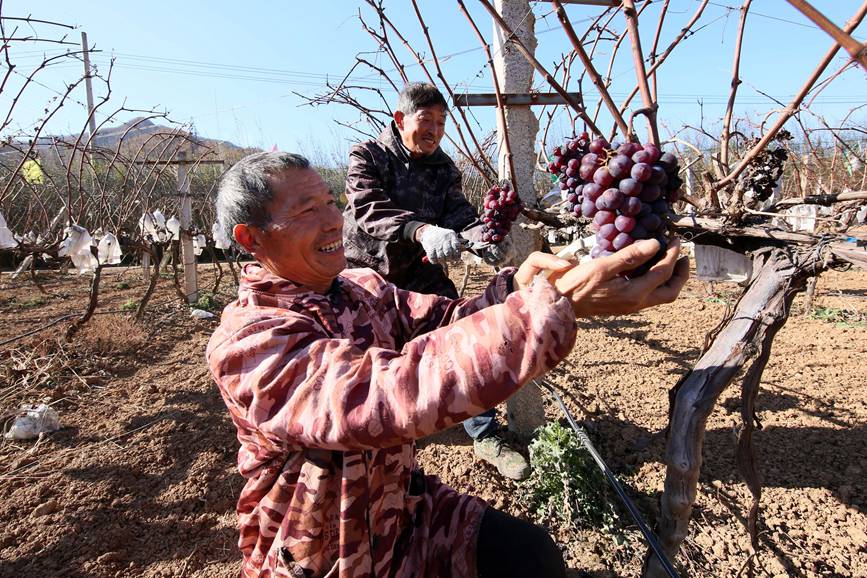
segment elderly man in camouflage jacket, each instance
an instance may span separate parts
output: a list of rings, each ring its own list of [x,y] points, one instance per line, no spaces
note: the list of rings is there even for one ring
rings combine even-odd
[[[531,378],[549,370],[568,354],[576,337],[576,316],[626,313],[674,299],[687,278],[688,265],[678,258],[679,245],[673,242],[664,258],[643,278],[628,280],[619,274],[648,260],[660,248],[655,240],[638,243],[613,256],[575,267],[555,256],[535,253],[518,269],[501,270],[481,296],[456,300],[401,290],[370,269],[345,270],[341,215],[325,182],[302,156],[275,152],[247,156],[229,170],[220,183],[217,200],[218,222],[258,263],[244,267],[237,300],[227,307],[207,347],[207,361],[236,427],[240,446],[237,466],[247,482],[238,500],[243,577],[440,578],[486,576],[564,577],[565,570],[559,550],[544,530],[491,508],[478,498],[459,493],[418,470],[414,441],[501,403]],[[536,273],[550,271],[548,280]]]
[[[458,233],[475,236],[480,225],[477,212],[463,195],[461,174],[451,159],[439,146],[444,134],[447,104],[439,90],[431,84],[409,83],[400,94],[393,121],[377,139],[358,144],[351,149],[347,176],[344,238],[346,258],[351,266],[372,268],[388,281],[403,289],[453,298],[457,298],[457,290],[439,263],[459,256],[462,242]],[[529,473],[529,465],[522,455],[505,444],[500,436],[495,410],[491,409],[464,422],[464,428],[473,440],[475,454],[495,466],[502,475],[517,480],[524,479]],[[486,260],[495,264],[509,250],[506,246],[489,249]]]

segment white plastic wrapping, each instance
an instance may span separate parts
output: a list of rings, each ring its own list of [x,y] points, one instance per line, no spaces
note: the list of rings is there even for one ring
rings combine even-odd
[[[167,228],[168,224],[164,215],[158,208],[151,213],[144,213],[138,222],[143,234],[151,237],[156,242],[164,243],[172,238],[173,233]]]
[[[223,228],[219,226],[219,225],[216,221],[212,226],[212,237],[214,240],[215,248],[223,250],[231,247],[231,242],[224,232]]]
[[[56,411],[46,404],[41,404],[36,406],[26,405],[22,405],[19,409],[22,414],[14,422],[10,428],[5,434],[6,439],[21,440],[34,439],[39,437],[41,433],[49,433],[60,429],[59,417]]]
[[[172,240],[180,240],[180,221],[176,217],[172,216],[166,223],[166,228],[172,236]]]
[[[196,256],[200,255],[207,246],[207,240],[203,234],[199,234],[193,237],[193,249]]]
[[[69,256],[75,266],[81,274],[94,271],[99,264],[96,258],[91,251],[92,239],[88,231],[83,227],[77,225],[73,225],[65,229],[65,237],[58,252],[58,257]]]
[[[120,263],[122,258],[122,252],[119,241],[111,232],[102,237],[98,245],[98,260],[103,265],[111,265]]]
[[[750,279],[752,272],[752,261],[743,254],[719,247],[708,245],[695,244],[693,249],[695,258],[697,278],[704,281],[724,281],[742,283]]]
[[[18,243],[11,231],[8,227],[3,214],[0,211],[0,249],[7,249],[16,247]]]
[[[191,317],[199,319],[210,319],[216,317],[213,313],[203,310],[195,308],[191,308]]]
[[[139,221],[139,226],[143,234],[144,235],[148,235],[155,239],[157,238],[157,232],[152,214],[145,212],[142,216]]]
[[[814,232],[817,224],[817,217],[819,214],[819,207],[816,205],[799,205],[788,208],[783,212],[787,215],[785,218],[794,231],[799,231]]]
[[[166,219],[163,213],[158,209],[152,213],[155,226],[158,231],[161,229],[166,229]]]

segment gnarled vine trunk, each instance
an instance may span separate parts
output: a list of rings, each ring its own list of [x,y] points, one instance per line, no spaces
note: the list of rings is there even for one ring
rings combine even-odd
[[[719,397],[752,357],[756,360],[745,376],[743,397],[747,404],[744,409],[745,426],[739,441],[738,461],[754,499],[749,518],[750,530],[755,544],[755,528],[760,486],[752,455],[752,405],[774,336],[788,319],[791,303],[796,293],[804,289],[807,279],[819,273],[825,265],[823,252],[817,247],[803,254],[780,248],[760,250],[754,255],[754,277],[732,313],[690,373],[681,380],[673,393],[673,405],[670,417],[666,458],[667,471],[658,524],[659,541],[670,558],[674,558],[687,535],[689,521],[696,496],[706,422]],[[649,578],[660,578],[666,575],[657,558],[648,551],[643,575]]]

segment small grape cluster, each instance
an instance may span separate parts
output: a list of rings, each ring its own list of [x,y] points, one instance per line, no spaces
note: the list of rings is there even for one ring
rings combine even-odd
[[[678,175],[678,160],[673,154],[661,152],[654,144],[642,145],[630,142],[614,147],[601,137],[586,143],[586,151],[572,167],[570,158],[565,165],[578,178],[561,175],[561,187],[566,193],[566,204],[576,215],[591,219],[596,233],[596,242],[591,252],[593,258],[609,255],[631,244],[636,240],[656,238],[663,247],[667,245],[670,204],[678,201],[682,182]],[[558,156],[555,148],[555,160],[548,169],[557,168]],[[586,142],[585,134],[576,140]]]
[[[750,162],[747,176],[743,178],[746,180],[746,190],[752,191],[755,198],[761,201],[767,200],[773,193],[784,170],[784,165],[788,158],[788,153],[785,147],[785,141],[793,139],[792,134],[785,130],[781,130],[775,137],[780,146],[772,149],[768,146]],[[758,143],[759,139],[754,139],[749,143],[750,147]]]
[[[582,159],[588,152],[589,140],[589,135],[585,131],[574,138],[568,139],[560,146],[554,148],[553,159],[548,165],[548,171],[552,174],[558,176],[559,184],[565,202],[563,210],[567,212],[579,211],[575,213],[580,217],[580,203],[576,190],[581,184],[580,168]]]
[[[507,181],[499,185],[495,185],[489,189],[484,198],[484,210],[482,218],[483,225],[482,234],[482,240],[487,243],[499,244],[510,231],[513,223],[521,212],[521,199]]]

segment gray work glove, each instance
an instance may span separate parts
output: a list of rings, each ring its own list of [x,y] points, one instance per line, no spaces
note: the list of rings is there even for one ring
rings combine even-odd
[[[499,244],[492,244],[487,247],[481,252],[481,256],[484,261],[490,265],[497,267],[506,266],[515,259],[515,249],[511,235],[507,235]]]
[[[426,225],[423,229],[419,240],[428,258],[431,263],[436,263],[458,258],[463,244],[461,240],[453,230],[432,225]]]

